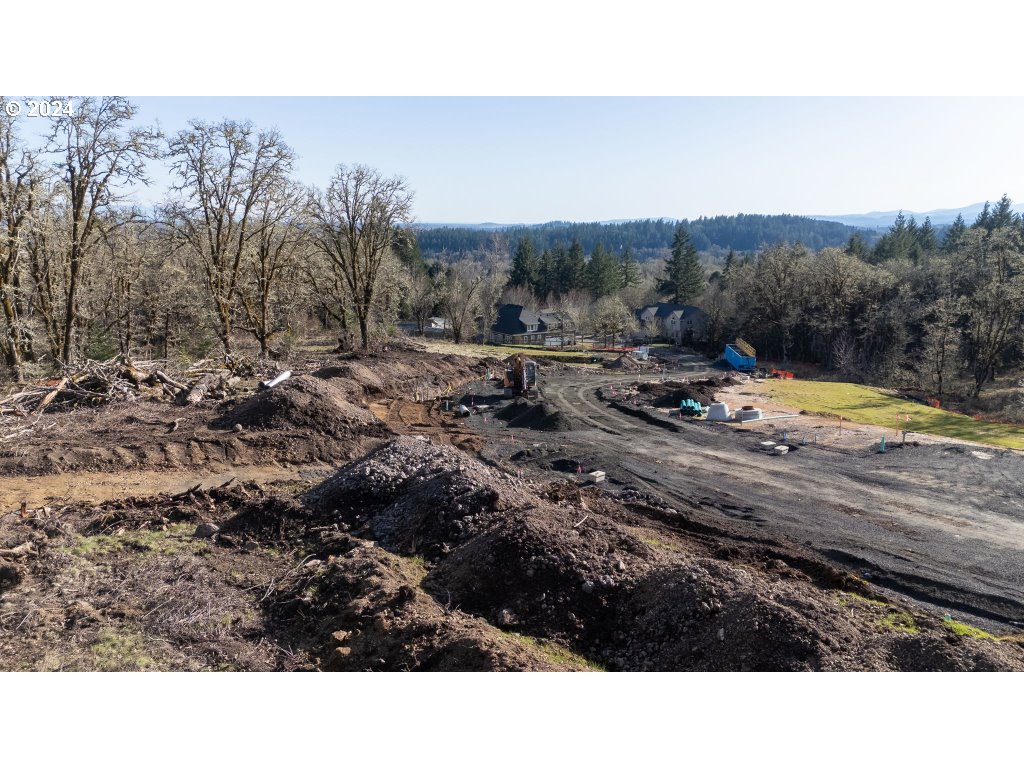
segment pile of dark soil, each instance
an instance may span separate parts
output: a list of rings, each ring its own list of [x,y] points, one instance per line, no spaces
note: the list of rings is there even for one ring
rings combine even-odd
[[[532,409],[533,404],[525,398],[520,397],[498,410],[495,415],[501,419],[509,422],[521,416]]]
[[[545,402],[531,403],[523,398],[518,398],[495,413],[497,417],[507,422],[510,427],[559,432],[571,431],[583,428],[582,424],[574,417],[562,412]]]
[[[324,655],[319,666],[332,671],[470,671],[587,670],[587,662],[558,647],[498,629],[481,618],[467,613],[448,602],[435,599],[419,586],[426,573],[422,563],[353,539],[353,547],[340,556],[308,561],[303,568],[286,577],[273,594],[270,611],[276,624],[302,627],[303,634],[297,641]]]
[[[240,403],[216,422],[216,426],[229,427],[239,423],[242,427],[260,429],[281,429],[299,427],[335,437],[358,435],[385,435],[390,432],[371,412],[347,401],[339,390],[327,382],[308,376],[297,376],[271,389],[262,391]]]
[[[525,428],[546,431],[557,431],[561,432],[574,430],[582,428],[579,421],[575,418],[558,410],[548,403],[542,402],[534,405],[508,422],[509,427]]]
[[[354,527],[368,525],[375,537],[388,547],[404,554],[424,553],[432,558],[449,550],[450,546],[473,535],[510,508],[529,504],[522,483],[476,461],[457,449],[412,437],[401,437],[383,446],[362,459],[349,465],[306,495],[305,500],[308,505],[325,513],[329,512]]]
[[[563,482],[542,488],[428,440],[403,436],[346,467],[302,498],[273,494],[251,484],[160,497],[39,509],[0,517],[0,669],[492,670],[527,669],[698,670],[1023,670],[1021,638],[996,639],[887,600],[869,584],[795,549],[687,532],[684,512],[659,508],[656,497],[626,490],[616,494]]]
[[[421,585],[437,603],[483,619],[487,624],[555,643],[602,667],[627,670],[992,669],[1024,669],[1024,653],[1015,641],[997,642],[961,637],[941,621],[887,602],[854,577],[837,577],[834,569],[798,560],[788,562],[737,547],[723,550],[658,526],[650,528],[600,488],[543,494],[451,449],[402,438],[347,468],[317,490],[310,502],[338,510],[338,519],[359,521],[387,549],[404,553],[422,552],[427,573]],[[383,655],[381,668],[393,668],[398,661]],[[407,591],[405,600],[414,602],[422,596]],[[376,633],[365,642],[382,642]]]
[[[724,386],[721,379],[706,379],[680,382],[676,381],[656,382],[645,382],[638,385],[638,390],[652,397],[651,403],[658,407],[678,408],[681,401],[689,399],[700,402],[702,406],[707,406],[716,401],[717,392]]]

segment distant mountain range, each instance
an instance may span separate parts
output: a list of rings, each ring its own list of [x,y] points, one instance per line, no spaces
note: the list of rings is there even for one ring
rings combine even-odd
[[[816,215],[806,215],[802,218],[840,223],[853,227],[875,230],[887,228],[892,225],[900,210],[876,211],[860,214]],[[534,228],[549,228],[559,226],[571,226],[575,222],[561,221],[554,221],[536,224],[484,222],[480,223],[457,223],[415,222],[415,228],[421,230],[448,228],[483,231],[518,230]],[[903,209],[904,216],[908,218],[913,216],[919,224],[928,216],[935,227],[949,226],[961,213],[968,224],[972,223],[984,208],[985,203],[980,202],[959,208],[941,209],[919,212]],[[591,223],[603,225],[614,225],[631,223],[642,219],[615,219]],[[673,217],[649,217],[643,220],[672,222],[681,221]]]
[[[842,223],[850,226],[874,229],[887,228],[892,225],[898,214],[898,210],[891,211],[874,211],[862,214],[824,215],[809,215],[808,218]],[[903,210],[904,216],[908,218],[913,216],[918,223],[922,223],[926,217],[930,218],[932,224],[937,227],[952,224],[958,215],[962,215],[966,223],[971,224],[984,208],[985,203],[976,203],[962,208],[948,209],[939,209],[922,212]]]
[[[585,252],[590,254],[599,243],[616,254],[630,248],[638,260],[665,255],[671,246],[677,224],[672,218],[606,222],[571,222],[559,221],[533,225],[446,225],[416,224],[417,241],[424,256],[442,258],[468,253],[486,251],[497,232],[513,247],[521,239],[531,240],[538,252],[579,241]],[[780,242],[800,243],[815,250],[828,246],[844,246],[853,234],[860,233],[869,244],[878,237],[876,233],[837,222],[787,215],[738,214],[734,216],[703,217],[688,221],[684,220],[692,243],[701,252],[724,253],[730,250],[749,253],[769,244]]]
[[[419,222],[415,222],[414,227],[419,230],[426,230],[446,228],[488,231],[497,231],[501,230],[539,228],[564,225],[568,226],[574,223],[569,221],[553,221],[549,222],[529,224],[525,223],[497,223],[493,222],[469,223]],[[648,220],[667,221],[674,222],[678,220],[673,217],[650,217],[646,219],[624,219],[604,220],[592,223],[605,225],[631,223],[635,221]]]

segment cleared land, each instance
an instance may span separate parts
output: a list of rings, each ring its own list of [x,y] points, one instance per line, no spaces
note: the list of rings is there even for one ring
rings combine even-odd
[[[1020,457],[1002,450],[981,461],[966,451],[927,448],[873,454],[802,448],[781,459],[763,454],[753,433],[670,420],[660,410],[630,403],[638,376],[553,363],[542,366],[543,399],[510,403],[484,374],[497,361],[431,353],[396,343],[387,353],[312,356],[294,363],[299,373],[276,389],[187,407],[167,402],[133,402],[31,417],[32,431],[0,446],[0,669],[348,670],[609,670],[1024,669],[1024,649],[1012,623],[1021,617]],[[475,412],[465,419],[439,406],[454,395]],[[590,486],[582,473],[607,469],[607,482]],[[700,372],[703,362],[677,361],[677,371]]]
[[[476,344],[455,344],[449,341],[437,340],[425,340],[421,342],[426,350],[440,354],[458,354],[473,357],[504,359],[513,354],[522,353],[530,357],[537,357],[556,360],[568,363],[591,365],[594,353],[583,351],[564,350],[557,348],[544,348],[531,346]]]
[[[989,422],[935,408],[905,399],[885,390],[855,384],[798,380],[767,380],[756,386],[779,403],[806,411],[810,414],[840,416],[854,422],[894,429],[916,432],[1016,449],[1024,449],[1024,428],[1017,425]]]

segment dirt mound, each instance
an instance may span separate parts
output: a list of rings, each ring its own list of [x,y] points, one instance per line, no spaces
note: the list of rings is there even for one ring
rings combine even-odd
[[[586,670],[586,662],[561,648],[503,631],[481,619],[428,595],[419,585],[426,573],[423,564],[353,540],[353,547],[342,556],[307,562],[306,566],[287,578],[273,596],[273,613],[280,624],[300,624],[305,629],[302,642],[324,655],[324,668],[337,671],[393,670],[412,671],[469,671]]]
[[[523,411],[507,422],[510,427],[525,428],[547,431],[569,431],[580,429],[581,425],[577,419],[558,410],[548,403],[541,402]]]
[[[629,354],[623,354],[614,360],[605,363],[603,367],[607,369],[633,371],[638,371],[646,367],[641,362],[637,360]]]
[[[472,459],[453,447],[434,444],[424,439],[400,437],[348,466],[307,494],[306,502],[316,509],[331,512],[349,524],[369,526],[375,537],[388,547],[405,554],[424,553],[433,556],[447,552],[452,545],[469,538],[507,510],[529,503],[520,483]]]
[[[638,528],[636,516],[625,517],[618,502],[596,489],[541,495],[500,472],[447,448],[402,438],[345,469],[314,492],[310,501],[371,534],[387,549],[407,554],[424,553],[429,572],[421,585],[438,603],[455,606],[494,625],[561,644],[594,662],[615,669],[934,669],[1024,668],[1024,655],[1014,643],[986,644],[964,641],[938,621],[886,603],[870,592],[866,596],[838,589],[856,580],[836,579],[833,571],[777,561],[767,563],[731,550],[714,557],[690,539]]]
[[[605,518],[594,516],[567,505],[555,505],[537,500],[460,547],[434,569],[423,586],[434,594],[452,595],[452,600],[463,608],[526,633],[556,639],[593,658],[601,656],[599,651],[616,645],[615,631],[629,629],[618,626],[615,604],[628,584],[650,568],[658,556]],[[575,527],[586,514],[585,525]]]
[[[531,403],[524,398],[518,398],[495,413],[497,417],[507,422],[510,427],[559,432],[571,431],[583,428],[582,424],[574,417],[562,412],[545,402]]]
[[[658,407],[678,408],[681,401],[689,399],[700,402],[702,406],[707,406],[716,401],[717,392],[722,388],[723,384],[720,379],[707,379],[679,382],[674,381],[660,382],[645,382],[638,385],[638,390],[651,398],[651,403]]]
[[[1016,639],[1000,640],[887,601],[864,581],[817,561],[763,544],[703,537],[676,526],[683,513],[655,505],[656,498],[560,483],[540,488],[449,447],[403,436],[349,465],[301,499],[265,492],[255,483],[107,503],[74,505],[0,516],[0,562],[4,610],[0,617],[0,669],[591,669],[651,670],[1024,669],[1024,651]]]
[[[299,427],[335,437],[372,434],[385,435],[388,429],[368,411],[345,400],[337,388],[326,382],[310,376],[297,376],[271,389],[262,391],[239,404],[216,422],[218,426],[227,427],[239,424],[243,427],[261,429],[277,429]]]
[[[313,372],[313,376],[329,381],[351,402],[360,403],[383,398],[428,399],[449,393],[454,389],[470,381],[484,378],[488,369],[487,363],[480,359],[454,355],[439,355],[407,347],[398,353],[382,352],[343,355],[337,363],[322,367]]]
[[[378,395],[384,392],[385,387],[384,380],[369,367],[359,362],[351,361],[335,366],[330,366],[319,369],[312,374],[319,379],[338,380],[332,382],[338,389],[350,394],[358,395],[362,394],[373,395]]]
[[[496,412],[496,416],[501,419],[509,422],[521,416],[530,410],[534,406],[525,398],[519,397]]]

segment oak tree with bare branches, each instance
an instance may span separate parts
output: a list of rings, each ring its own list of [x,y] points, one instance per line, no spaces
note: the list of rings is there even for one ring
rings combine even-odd
[[[385,287],[381,278],[393,257],[392,251],[396,226],[411,221],[413,195],[403,177],[386,177],[374,168],[358,165],[338,167],[326,190],[315,190],[311,196],[311,215],[314,223],[312,237],[315,246],[327,259],[336,284],[344,287],[357,325],[362,349],[369,349],[373,311]]]
[[[76,99],[72,115],[62,114],[56,118],[49,139],[48,151],[61,157],[57,165],[68,211],[65,219],[69,227],[67,242],[67,280],[60,354],[63,364],[69,364],[75,353],[75,332],[79,317],[79,294],[83,281],[83,271],[89,259],[100,245],[105,214],[127,198],[126,188],[139,183],[148,184],[145,161],[159,156],[159,133],[153,129],[131,125],[138,108],[123,96]]]
[[[252,123],[229,120],[213,123],[196,120],[169,141],[169,152],[179,181],[173,188],[179,197],[166,205],[166,217],[180,245],[198,264],[205,278],[217,323],[217,333],[227,356],[233,351],[232,333],[238,308],[243,267],[247,256],[270,227],[281,223],[287,215],[288,205],[276,205],[281,197],[275,193],[287,185],[294,163],[295,155],[277,131],[257,131]]]

